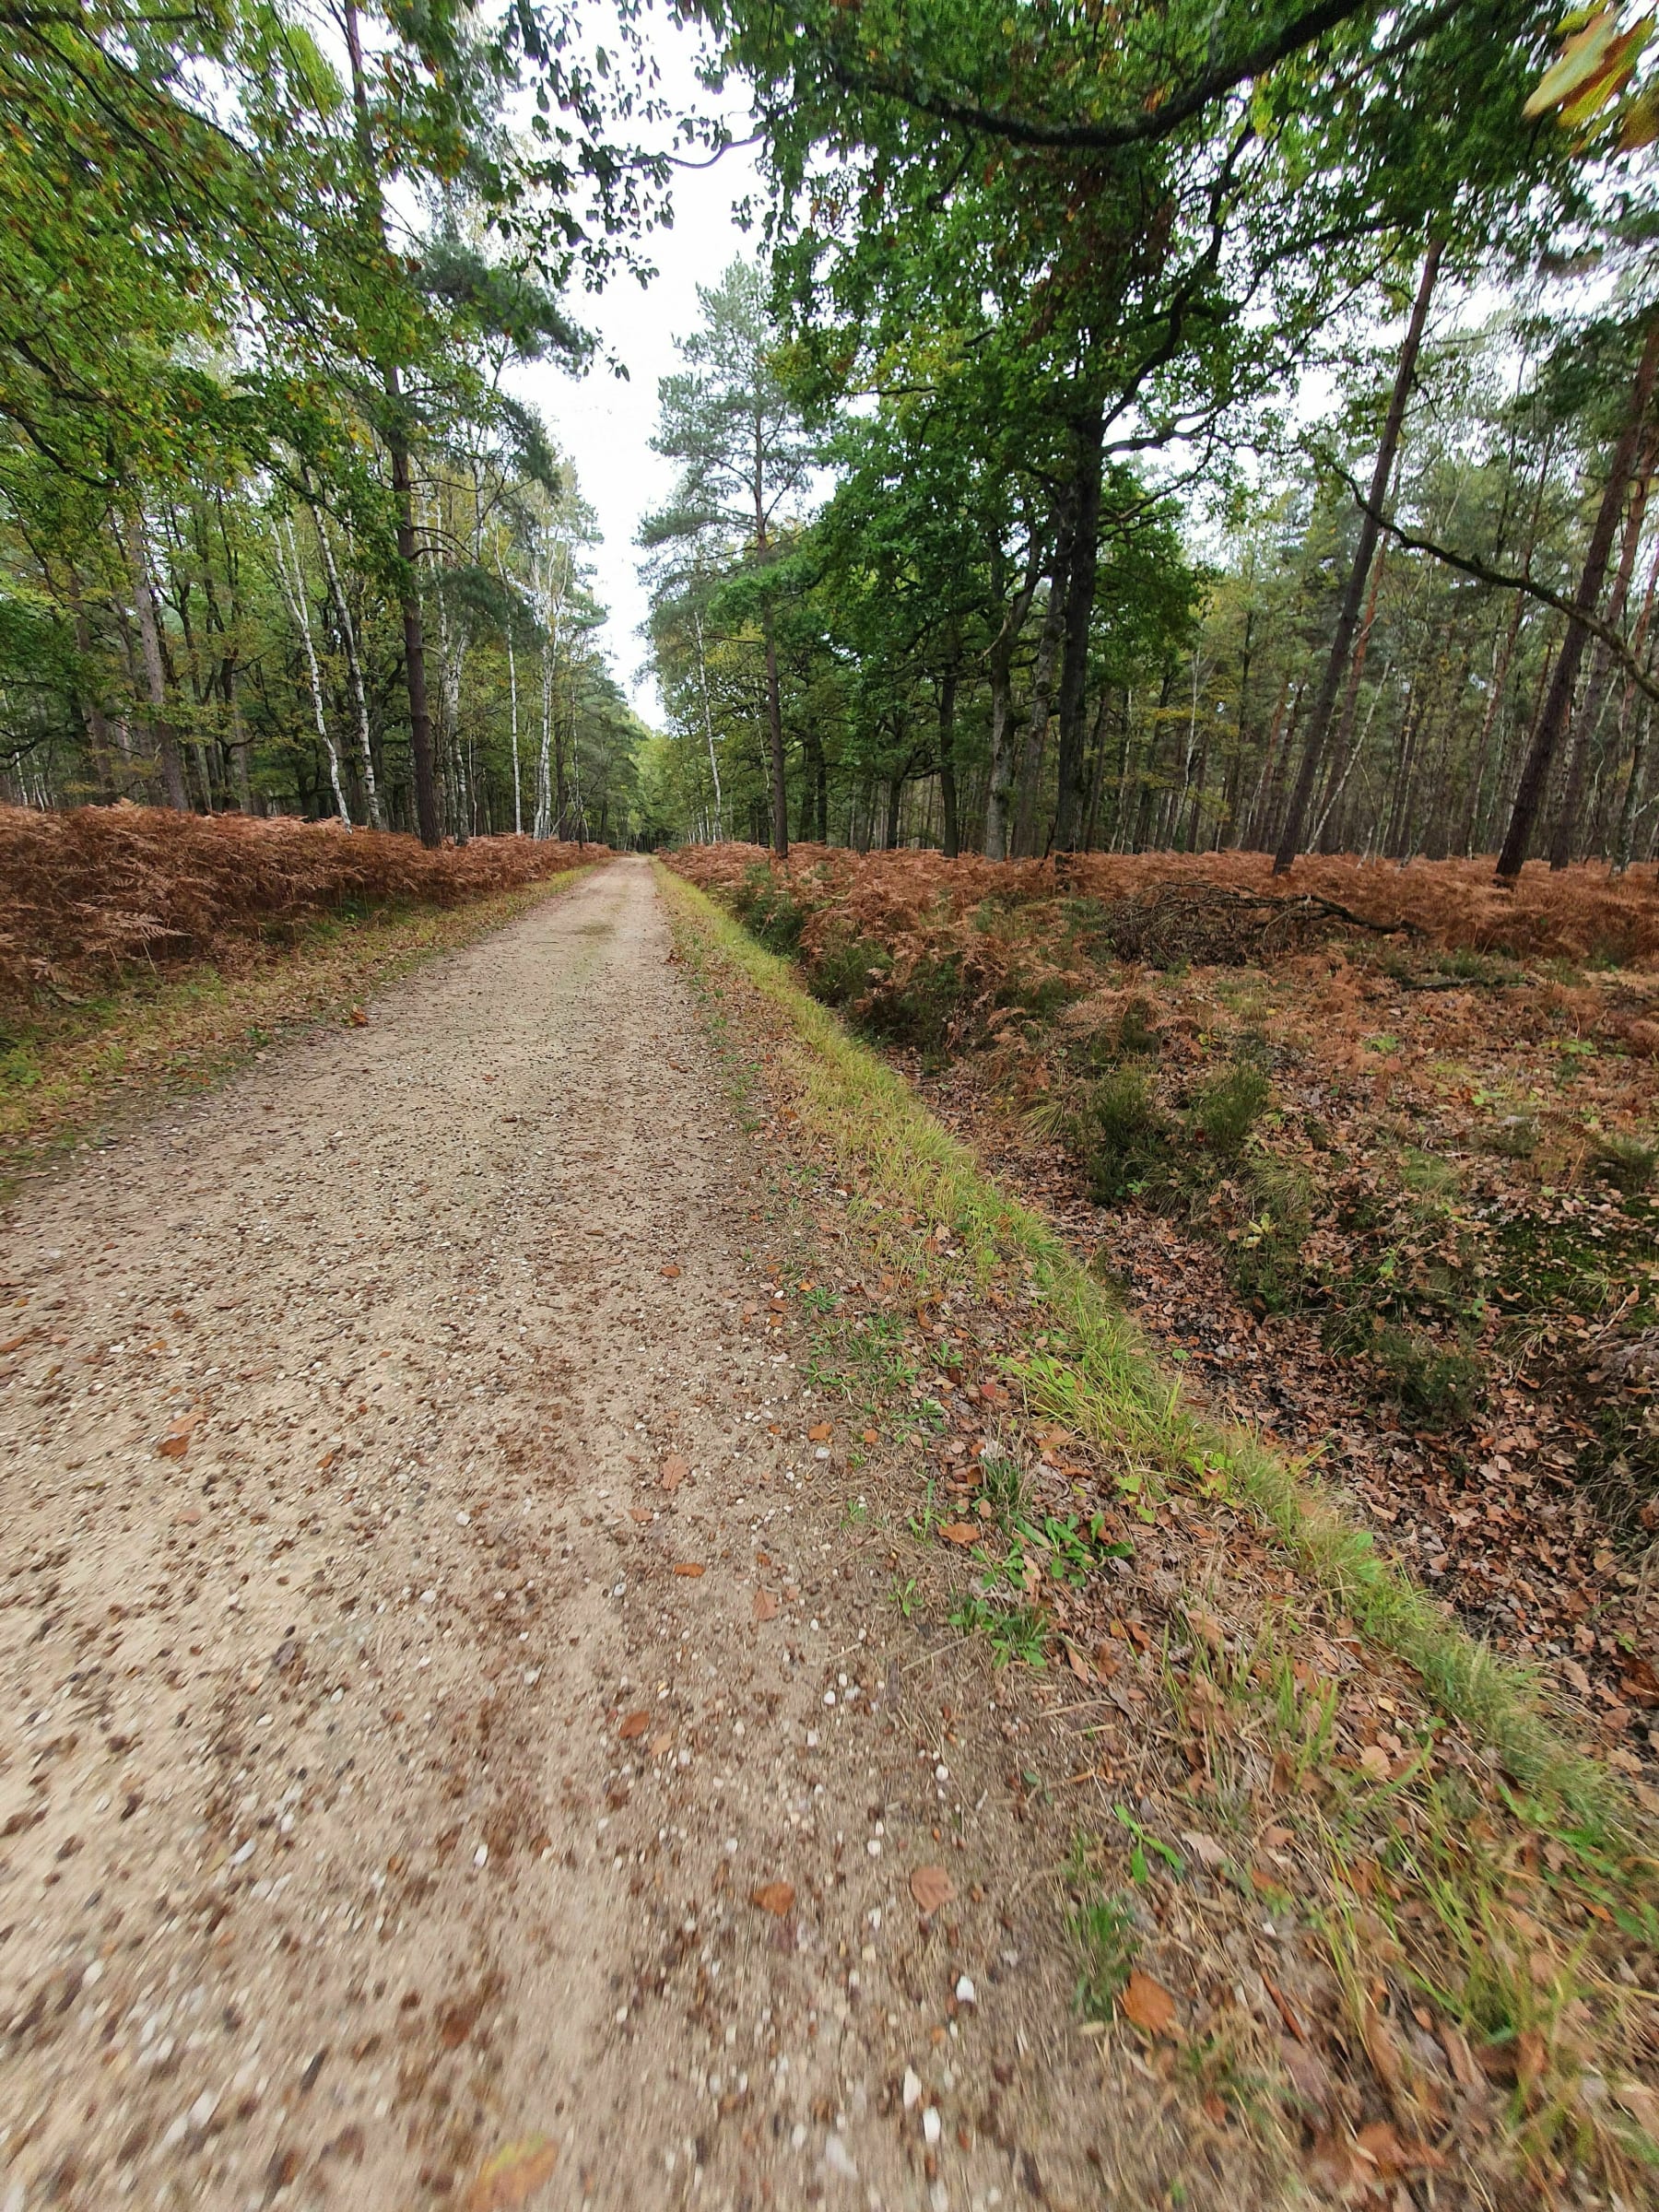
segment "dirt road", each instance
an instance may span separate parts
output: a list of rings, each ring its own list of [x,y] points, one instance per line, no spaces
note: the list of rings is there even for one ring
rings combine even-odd
[[[0,1611],[1,2206],[539,2206],[1098,2202],[1101,2181],[1050,2101],[1071,2062],[1064,1991],[1023,1986],[1007,1927],[971,1901],[996,1743],[950,1749],[937,1711],[906,1706],[884,1554],[844,1531],[844,1441],[762,1326],[760,1160],[732,1118],[645,864],[621,861],[370,1006],[367,1027],[318,1033],[18,1200],[6,1221],[4,1609]],[[947,1861],[960,1904],[923,1921],[906,1886],[918,1861]]]

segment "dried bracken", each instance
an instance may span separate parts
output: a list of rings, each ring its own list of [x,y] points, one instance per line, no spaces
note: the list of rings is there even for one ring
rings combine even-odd
[[[63,997],[142,964],[160,966],[209,957],[219,959],[331,913],[375,907],[453,906],[546,877],[598,854],[594,848],[503,836],[429,851],[412,837],[285,818],[208,818],[124,805],[56,813],[0,807],[0,1000],[27,1003]]]
[[[686,847],[672,864],[698,886],[732,902],[773,948],[800,952],[818,995],[853,1007],[872,1025],[935,1047],[992,1024],[999,1008],[1047,1010],[1092,988],[1102,961],[1250,965],[1345,935],[1446,950],[1637,967],[1659,959],[1659,887],[1651,869],[1614,876],[1597,863],[1558,872],[1531,865],[1513,887],[1498,883],[1488,860],[1394,865],[1312,856],[1276,881],[1265,854],[1099,854],[1003,865],[924,852],[865,853],[804,844],[780,865],[756,845]]]

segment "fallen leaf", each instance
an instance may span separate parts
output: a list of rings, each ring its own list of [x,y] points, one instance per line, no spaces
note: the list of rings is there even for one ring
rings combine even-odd
[[[910,1886],[912,1896],[920,1911],[930,1915],[955,1900],[957,1893],[954,1883],[944,1867],[935,1865],[922,1865],[913,1869],[910,1877]]]
[[[1176,2007],[1173,1997],[1161,1984],[1137,1969],[1132,1971],[1126,1984],[1117,1998],[1118,2010],[1134,2025],[1153,2035],[1165,2035],[1174,2024]]]
[[[1401,2093],[1405,2079],[1403,2057],[1391,2023],[1374,2002],[1367,1999],[1360,2023],[1361,2034],[1366,2051],[1374,2069],[1392,2098]]]
[[[831,1423],[826,1421],[814,1424],[808,1429],[807,1435],[808,1441],[815,1442],[828,1441],[832,1436],[833,1431]]]
[[[340,1447],[336,1446],[331,1448],[321,1456],[317,1463],[317,1471],[325,1473],[337,1458]]]
[[[1483,2077],[1474,2060],[1466,2040],[1457,2029],[1449,2023],[1442,2023],[1439,2031],[1440,2040],[1453,2077],[1459,2086],[1467,2088],[1482,2083]]]
[[[1610,2084],[1610,2093],[1615,2102],[1630,2114],[1649,2136],[1659,2141],[1659,2095],[1643,2084],[1630,2079]]]
[[[1215,1653],[1219,1653],[1225,1646],[1225,1631],[1222,1622],[1213,1614],[1189,1607],[1186,1612],[1186,1620],[1194,1636]]]
[[[979,1542],[982,1532],[976,1524],[963,1523],[941,1525],[940,1534],[949,1542],[960,1546],[967,1546]]]
[[[689,1464],[679,1453],[672,1453],[664,1461],[660,1477],[662,1487],[672,1493],[690,1472]]]
[[[865,1430],[862,1435],[862,1440],[865,1444],[874,1445],[878,1441],[877,1432],[872,1430]]]
[[[689,1562],[680,1562],[674,1565],[673,1571],[675,1575],[693,1579],[700,1578],[706,1572],[703,1564]]]
[[[648,1709],[639,1709],[629,1713],[621,1722],[618,1730],[618,1735],[624,1740],[631,1740],[644,1734],[650,1721],[650,1714]]]
[[[795,1893],[794,1886],[787,1881],[776,1880],[756,1888],[751,1893],[751,1902],[760,1909],[779,1918],[786,1916],[793,1908]]]
[[[753,1605],[753,1618],[756,1625],[767,1622],[776,1618],[780,1609],[780,1601],[775,1594],[762,1588],[758,1588],[755,1594]]]
[[[537,2134],[516,2142],[493,2154],[479,2171],[466,2198],[466,2212],[518,2212],[553,2174],[559,2156],[559,2145]]]
[[[1365,1771],[1380,1781],[1386,1782],[1393,1771],[1389,1757],[1380,1745],[1371,1744],[1364,1747],[1359,1755],[1359,1765]]]
[[[1182,1838],[1201,1865],[1208,1870],[1215,1871],[1225,1865],[1227,1853],[1216,1838],[1201,1831],[1182,1831]]]
[[[350,1010],[348,1018],[351,1026],[358,1027],[368,1026],[369,1018],[362,1006],[354,1006]]]
[[[660,1757],[671,1748],[674,1741],[672,1731],[664,1730],[652,1737],[648,1747],[652,1757]]]
[[[198,1410],[175,1419],[158,1442],[157,1449],[159,1455],[177,1458],[183,1456],[187,1450],[194,1429],[203,1417]]]
[[[443,2007],[437,2016],[440,2039],[445,2049],[457,2049],[467,2041],[484,2008],[486,1992],[481,1989]]]
[[[647,1524],[653,1518],[651,1509],[636,1508],[629,1508],[629,1517],[637,1524]]]
[[[1423,2143],[1402,2137],[1391,2123],[1380,2120],[1362,2128],[1357,2135],[1354,2147],[1360,2156],[1369,2160],[1385,2179],[1413,2169],[1441,2168],[1446,2163],[1441,2154]]]
[[[681,1270],[677,1265],[669,1264],[662,1266],[659,1272],[663,1277],[672,1279],[679,1277]]]

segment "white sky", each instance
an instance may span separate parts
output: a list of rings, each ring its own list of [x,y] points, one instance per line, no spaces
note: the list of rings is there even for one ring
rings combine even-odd
[[[760,188],[750,151],[734,148],[709,170],[677,171],[673,187],[674,228],[653,237],[648,251],[659,272],[647,288],[623,276],[598,297],[571,296],[572,312],[629,371],[625,382],[599,363],[582,380],[543,363],[519,370],[512,379],[516,394],[538,407],[556,443],[573,461],[582,494],[596,512],[604,540],[591,554],[597,594],[611,617],[601,638],[616,675],[646,721],[660,724],[661,708],[641,629],[649,602],[639,580],[636,536],[641,518],[664,501],[674,481],[676,465],[649,450],[656,422],[657,380],[680,366],[674,340],[693,331],[700,318],[695,288],[713,284],[736,253],[753,257],[758,241],[734,220],[734,206]],[[713,100],[694,79],[692,35],[658,16],[653,29],[665,95],[677,108],[707,113]],[[730,94],[725,106],[735,138],[747,135],[747,116]]]

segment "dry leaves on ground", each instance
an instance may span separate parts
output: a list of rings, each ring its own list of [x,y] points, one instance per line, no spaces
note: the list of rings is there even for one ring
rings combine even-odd
[[[947,1871],[937,1865],[922,1865],[913,1869],[910,1877],[910,1888],[915,1902],[922,1912],[930,1915],[954,1900],[957,1894],[955,1884]]]
[[[559,2157],[559,2146],[537,2134],[510,2145],[491,2156],[477,2175],[466,2198],[466,2212],[518,2212],[553,2174]]]

